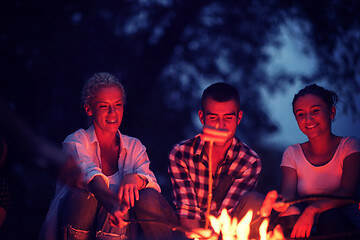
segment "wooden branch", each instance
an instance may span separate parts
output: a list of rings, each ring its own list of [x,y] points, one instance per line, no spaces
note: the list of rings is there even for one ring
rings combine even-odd
[[[210,212],[212,197],[212,187],[213,183],[212,174],[212,155],[213,145],[213,141],[210,141],[209,146],[209,163],[208,161],[209,167],[209,177],[208,190],[207,209],[206,214],[205,229],[208,229],[209,225],[209,220]]]

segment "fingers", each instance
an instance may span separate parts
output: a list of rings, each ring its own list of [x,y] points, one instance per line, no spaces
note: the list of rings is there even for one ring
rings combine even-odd
[[[135,201],[139,200],[139,192],[136,186],[128,185],[124,185],[126,186],[121,186],[119,189],[119,195],[120,203],[124,203],[128,208],[133,207],[134,207]]]
[[[284,212],[289,208],[289,204],[282,201],[278,201],[273,204],[273,209],[278,212]]]
[[[114,226],[121,228],[127,225],[129,223],[125,221],[124,221],[123,217],[125,216],[128,211],[126,207],[122,205],[120,205],[119,208],[118,208],[111,214],[110,219],[110,223],[113,227]]]
[[[310,228],[307,226],[301,226],[295,227],[294,225],[294,227],[291,234],[291,238],[306,238],[310,236],[311,228],[310,226]]]
[[[300,218],[299,218],[295,225],[294,226],[291,234],[291,238],[305,238],[309,237],[311,232],[312,227],[312,223],[307,222]]]

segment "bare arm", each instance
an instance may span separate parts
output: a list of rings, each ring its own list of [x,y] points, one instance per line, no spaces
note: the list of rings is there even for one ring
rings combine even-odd
[[[101,176],[95,176],[93,180],[90,183],[90,187],[92,192],[101,205],[111,214],[112,214],[112,223],[120,227],[122,227],[126,225],[127,224],[123,221],[123,217],[127,212],[128,208],[123,205],[121,205],[119,200],[117,196],[111,192],[111,191],[107,186],[104,180]]]
[[[347,197],[351,198],[355,196],[358,184],[359,179],[360,167],[360,151],[355,153],[351,154],[344,159],[343,169],[343,173],[341,179],[340,188],[336,191],[331,194],[335,196],[340,196]],[[342,206],[351,203],[351,201],[337,200],[322,200],[316,202],[312,205],[317,208],[320,213],[333,208]]]
[[[297,174],[296,170],[292,168],[288,167],[281,167],[282,178],[281,183],[281,196],[286,200],[291,200],[295,199],[297,190],[297,180],[298,182]]]
[[[129,208],[134,206],[136,200],[139,200],[139,190],[141,190],[145,188],[148,182],[147,178],[141,177],[135,173],[131,173],[126,175],[125,175],[122,181],[121,182],[118,194],[119,199],[121,203],[123,203]]]
[[[306,237],[310,236],[311,228],[314,223],[315,216],[327,210],[345,205],[352,202],[349,200],[321,200],[313,203],[307,207],[305,209],[296,223],[291,234],[292,238]],[[349,155],[344,159],[343,172],[341,179],[340,188],[336,191],[332,193],[332,195],[339,196],[348,197],[352,197],[355,195],[359,177],[360,165],[360,153],[358,152]]]

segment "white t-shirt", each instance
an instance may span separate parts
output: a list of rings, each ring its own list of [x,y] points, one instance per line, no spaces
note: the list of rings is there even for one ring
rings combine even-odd
[[[299,143],[290,146],[285,150],[280,167],[289,167],[295,169],[298,176],[297,191],[300,196],[315,194],[329,194],[337,190],[340,186],[343,169],[343,160],[349,155],[356,152],[360,152],[360,140],[355,137],[343,137],[340,142],[338,147],[332,159],[324,165],[320,166],[314,166],[307,160]]]

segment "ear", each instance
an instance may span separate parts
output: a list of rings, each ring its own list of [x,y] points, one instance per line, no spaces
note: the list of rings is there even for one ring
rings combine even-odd
[[[85,111],[88,116],[92,116],[93,113],[92,112],[91,108],[89,104],[85,104],[84,107]]]
[[[243,111],[240,110],[238,114],[237,125],[239,125],[243,116]]]
[[[204,112],[201,110],[199,110],[198,114],[200,121],[203,125],[205,125],[204,122]]]
[[[334,106],[332,106],[330,115],[330,119],[333,120],[334,120],[336,113],[336,107]]]

